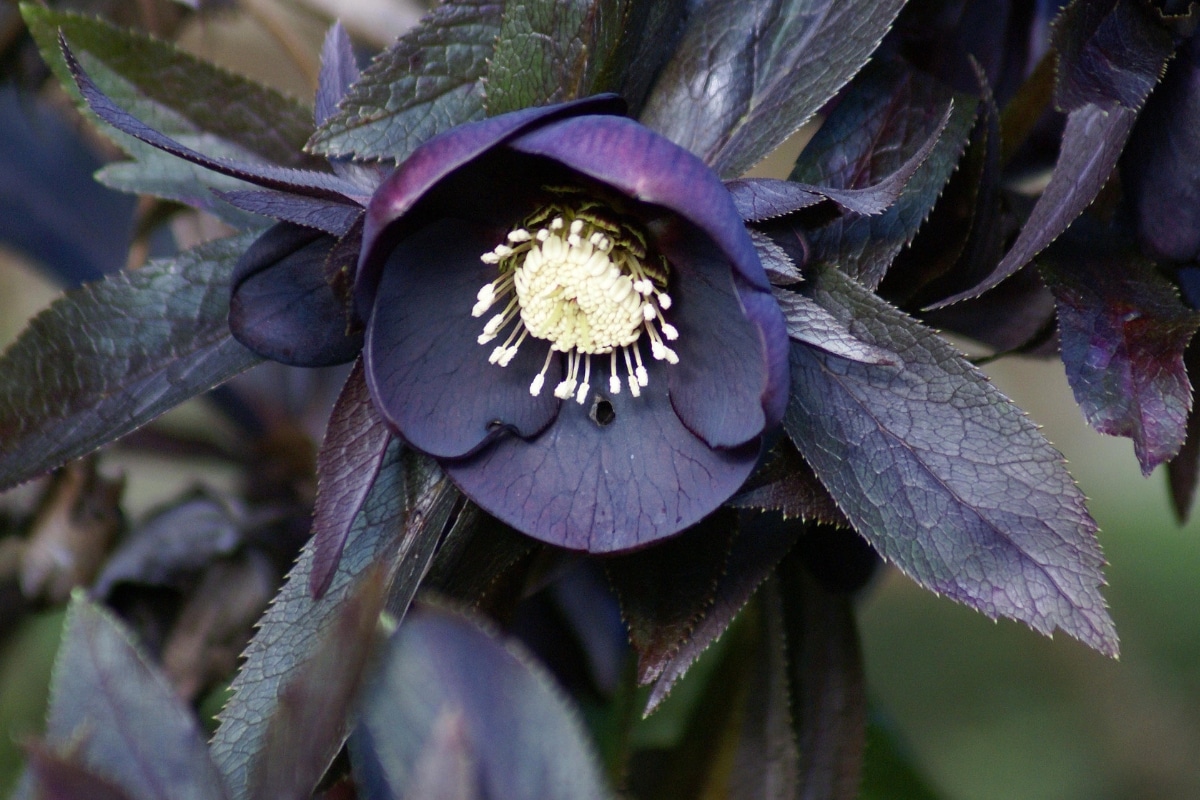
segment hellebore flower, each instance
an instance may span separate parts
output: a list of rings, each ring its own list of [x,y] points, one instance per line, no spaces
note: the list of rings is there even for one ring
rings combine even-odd
[[[434,457],[462,490],[487,511],[531,536],[568,548],[605,552],[639,547],[696,523],[732,495],[756,465],[765,433],[782,420],[788,382],[786,329],[753,246],[725,186],[697,157],[632,120],[614,114],[621,101],[602,96],[556,106],[528,109],[457,127],[424,143],[378,187],[368,204],[354,292],[358,314],[365,323],[365,365],[369,390],[379,411],[409,445]]]

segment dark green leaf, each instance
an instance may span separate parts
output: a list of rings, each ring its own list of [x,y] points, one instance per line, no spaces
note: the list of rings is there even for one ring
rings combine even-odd
[[[691,17],[683,39],[650,96],[642,119],[647,125],[700,156],[724,178],[736,178],[788,138],[864,66],[904,4],[904,0],[841,0],[710,0]]]
[[[78,97],[58,45],[58,31],[62,32],[74,48],[91,54],[128,85],[157,105],[182,117],[197,131],[203,131],[283,166],[318,168],[321,163],[301,150],[313,127],[313,110],[274,91],[189,55],[170,44],[116,26],[99,19],[27,3],[22,5],[23,15],[40,48],[44,59],[71,93]]]
[[[1061,456],[1045,441],[1031,422],[943,340],[831,267],[820,266],[810,271],[809,296],[848,323],[853,320],[861,337],[887,345],[903,358],[901,367],[877,366],[848,361],[796,342],[791,349],[792,400],[784,422],[788,434],[856,528],[884,556],[925,587],[976,608],[991,617],[1011,616],[1048,635],[1057,627],[1105,654],[1116,655],[1117,637],[1100,592],[1103,560],[1083,497],[1066,471]]]
[[[326,155],[403,160],[422,142],[451,127],[484,117],[483,80],[500,26],[502,3],[485,0],[451,0],[439,6],[417,26],[373,62],[340,104],[340,110],[312,136],[309,147]]]
[[[625,28],[624,22],[636,4],[626,0],[532,0],[507,4],[488,71],[485,103],[489,116],[573,99],[595,93],[595,74],[617,68],[613,57]],[[615,75],[609,79],[618,84],[621,76]]]
[[[361,723],[350,743],[357,774],[367,774],[372,797],[428,797],[585,800],[610,796],[587,738],[567,701],[559,693],[552,678],[514,645],[501,643],[462,618],[446,611],[429,609],[414,614],[392,638],[379,673],[365,693]]]
[[[841,189],[872,187],[898,171],[927,145],[930,136],[945,124],[939,141],[908,182],[894,204],[881,214],[870,216],[848,213],[807,234],[813,259],[835,264],[870,288],[876,288],[899,251],[912,241],[958,163],[975,118],[976,103],[969,97],[953,94],[948,88],[913,70],[893,64],[873,65],[860,74],[801,155],[790,176],[792,180]],[[949,122],[944,123],[945,109],[954,100]]]
[[[152,262],[144,267],[70,292],[36,317],[0,360],[0,441],[0,486],[11,486],[86,453],[133,430],[185,400],[233,377],[262,360],[232,339],[227,324],[230,273],[238,257],[252,239],[246,235],[209,243],[171,260]]]
[[[232,685],[233,697],[220,715],[221,723],[211,742],[213,757],[224,776],[233,800],[249,798],[251,772],[267,743],[267,728],[283,689],[309,662],[323,638],[337,623],[342,606],[357,588],[364,573],[379,560],[389,564],[390,594],[405,601],[388,609],[400,618],[408,604],[403,592],[416,590],[457,496],[438,468],[422,456],[404,452],[401,444],[393,439],[371,489],[348,536],[344,552],[326,594],[319,600],[312,599],[308,583],[314,560],[314,543],[310,541],[266,614],[245,653],[245,664]],[[325,754],[326,762],[336,749]]]
[[[226,795],[192,711],[187,709],[155,665],[140,653],[126,630],[100,608],[78,596],[72,601],[62,645],[56,661],[45,741],[55,748],[75,747],[79,764],[119,785],[134,800],[219,800]]]

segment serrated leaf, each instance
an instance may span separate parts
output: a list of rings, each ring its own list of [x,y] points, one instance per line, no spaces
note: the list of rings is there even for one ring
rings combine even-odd
[[[850,362],[796,342],[791,351],[792,400],[785,418],[785,430],[857,529],[885,557],[926,588],[947,595],[992,617],[1011,616],[1048,635],[1057,627],[1103,653],[1116,655],[1117,637],[1100,592],[1103,560],[1095,535],[1096,526],[1060,457],[1029,420],[944,341],[831,267],[821,266],[810,271],[809,295],[847,323],[854,320],[862,337],[889,346],[904,359],[899,368]]]
[[[390,431],[371,403],[361,359],[356,362],[333,408],[317,459],[318,491],[314,507],[312,531],[314,558],[310,579],[310,588],[315,598],[320,598],[332,579],[352,525],[378,474],[391,437]]]
[[[1177,519],[1184,523],[1188,520],[1193,505],[1197,483],[1200,478],[1200,408],[1194,401],[1187,421],[1186,436],[1183,446],[1178,453],[1168,464],[1168,480],[1172,503]],[[1194,387],[1200,379],[1200,346],[1196,346],[1193,339],[1193,345],[1186,350],[1184,358],[1189,384]]]
[[[630,640],[638,654],[638,682],[644,685],[655,680],[689,637],[712,603],[737,533],[737,514],[723,508],[676,537],[632,554],[616,556],[605,560],[605,570],[620,602],[623,617],[628,625]]]
[[[245,664],[231,686],[232,698],[220,715],[221,722],[211,742],[214,760],[225,778],[232,800],[249,798],[251,770],[266,744],[268,722],[284,688],[304,667],[364,574],[376,561],[387,561],[389,568],[389,611],[398,618],[404,614],[408,601],[424,573],[457,495],[438,468],[422,456],[404,452],[401,444],[393,439],[371,489],[348,536],[344,552],[329,587],[320,600],[313,600],[308,586],[314,562],[314,543],[310,541],[266,614],[245,653]]]
[[[105,612],[77,595],[71,603],[62,644],[55,666],[51,702],[47,720],[46,742],[57,748],[75,747],[80,764],[121,786],[133,800],[220,800],[227,797],[192,712],[186,708],[157,667],[139,652],[128,632]]]
[[[645,713],[650,714],[668,695],[675,683],[716,640],[723,635],[754,593],[801,536],[803,526],[796,522],[782,522],[774,515],[742,515],[738,530],[721,573],[712,592],[712,599],[703,609],[667,661],[662,665],[647,701]]]
[[[250,796],[255,800],[308,800],[325,770],[329,754],[339,749],[345,737],[345,727],[369,657],[377,639],[376,633],[386,597],[384,592],[385,570],[382,562],[377,562],[356,586],[354,593],[339,608],[335,618],[310,657],[296,675],[292,676],[280,694],[279,702],[267,724],[264,746],[251,771]]]
[[[781,286],[793,285],[804,280],[802,272],[788,252],[767,234],[756,229],[748,228],[748,232],[753,243],[768,279],[772,285]]]
[[[792,557],[781,564],[779,590],[785,635],[793,721],[800,760],[798,797],[827,798],[831,800],[854,800],[858,795],[864,749],[867,706],[864,669],[851,596],[830,593]]]
[[[189,147],[150,125],[109,96],[95,82],[76,58],[65,38],[59,37],[64,58],[80,92],[90,109],[105,122],[123,133],[155,148],[222,175],[253,183],[261,187],[353,205],[365,206],[368,198],[361,186],[328,172],[283,167],[270,163],[256,163],[218,156],[210,156]]]
[[[795,132],[863,67],[904,4],[904,0],[872,2],[865,0],[752,0],[713,0],[700,6],[690,19],[684,37],[651,94],[641,121],[701,157],[724,178],[737,178]]]
[[[808,796],[799,793],[801,782],[800,770],[801,754],[798,750],[794,727],[786,627],[779,581],[775,579],[764,584],[758,593],[761,630],[758,639],[752,675],[748,676],[746,699],[738,745],[728,785],[728,797],[732,800],[783,800]]]
[[[489,116],[568,100],[594,93],[589,83],[592,61],[605,54],[603,45],[613,46],[613,35],[619,32],[627,5],[619,0],[530,0],[506,5],[486,79],[485,105]],[[603,33],[608,41],[597,41]]]
[[[1124,249],[1100,233],[1087,232],[1087,247],[1051,249],[1040,262],[1041,272],[1056,297],[1062,357],[1075,398],[1089,423],[1101,433],[1131,438],[1144,475],[1176,455],[1183,444],[1193,395],[1184,364],[1184,352],[1200,324],[1200,315],[1184,306],[1174,285],[1159,273],[1154,264],[1131,248]]]
[[[42,56],[66,88],[74,94],[74,82],[57,44],[60,31],[73,46],[98,58],[117,76],[158,105],[177,114],[200,130],[235,144],[266,159],[285,166],[319,168],[322,163],[304,154],[302,148],[312,129],[312,109],[266,87],[222,69],[182,51],[171,44],[81,14],[57,11],[31,3],[22,3],[21,10],[29,30],[38,43]]]
[[[261,361],[232,338],[227,327],[229,278],[236,260],[252,239],[248,235],[211,242],[170,260],[155,261],[138,270],[123,273],[70,292],[33,319],[17,341],[0,358],[0,420],[0,486],[13,486],[126,434],[187,399],[217,385]]]
[[[308,147],[325,155],[404,160],[422,142],[457,125],[484,118],[483,81],[500,27],[502,3],[485,0],[452,0],[437,7],[415,28],[401,37],[393,47],[378,56],[339,105],[340,110],[312,136]]]
[[[900,363],[898,356],[883,348],[869,343],[854,335],[852,328],[803,294],[785,289],[775,289],[774,293],[785,320],[789,338],[818,348],[828,353],[850,360],[879,365],[895,365]]]
[[[377,677],[364,696],[362,721],[350,743],[357,774],[368,774],[368,796],[375,798],[426,797],[483,797],[528,800],[547,798],[578,800],[609,797],[597,761],[578,719],[547,673],[513,643],[497,641],[461,617],[433,608],[416,613],[393,637]]]
[[[912,242],[958,162],[975,119],[976,103],[969,97],[952,93],[948,88],[913,70],[891,62],[871,65],[856,78],[828,119],[803,151],[789,179],[832,189],[854,189],[889,184],[890,176],[907,172],[915,161],[921,165],[912,172],[895,202],[882,213],[871,216],[847,213],[806,234],[814,259],[834,263],[869,288],[876,288],[899,251]],[[952,101],[948,120],[944,117]]]
[[[763,466],[749,479],[740,492],[726,503],[729,507],[751,510],[780,512],[785,520],[794,519],[827,523],[833,525],[850,525],[812,470],[788,440],[784,439],[776,445]]]
[[[1092,203],[1113,172],[1141,108],[1161,76],[1174,50],[1173,38],[1134,2],[1118,0],[1114,3],[1074,2],[1056,22],[1055,44],[1061,56],[1056,97],[1068,116],[1054,172],[1015,242],[992,273],[982,283],[935,304],[935,309],[984,293],[1020,269],[1060,235]]]

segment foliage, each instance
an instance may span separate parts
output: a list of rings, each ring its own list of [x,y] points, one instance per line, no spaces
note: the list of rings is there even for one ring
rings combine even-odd
[[[1130,438],[1144,473],[1167,463],[1178,514],[1186,516],[1200,469],[1192,339],[1199,327],[1195,228],[1199,44],[1193,12],[1143,0],[1074,0],[1051,17],[1047,3],[670,0],[447,0],[361,71],[350,36],[336,24],[325,39],[314,109],[186,53],[170,42],[98,17],[31,2],[21,12],[42,57],[85,115],[129,158],[101,171],[107,185],[157,199],[144,229],[186,205],[220,219],[223,236],[66,292],[0,356],[0,486],[13,487],[61,467],[0,542],[0,577],[21,591],[0,595],[13,619],[76,586],[58,656],[45,735],[30,744],[17,798],[516,797],[857,797],[867,741],[867,791],[933,794],[869,715],[853,600],[883,563],[975,611],[1066,634],[1113,658],[1119,642],[1105,602],[1098,530],[1059,452],[934,326],[1003,354],[1058,350],[1083,415],[1099,432]],[[119,492],[81,458],[124,437],[231,461],[244,481],[236,493],[185,496],[139,525],[121,519]],[[318,448],[281,397],[241,373],[265,360],[305,370],[329,420]],[[631,732],[638,713],[660,710],[681,680],[702,698],[663,759],[637,752]],[[243,443],[182,442],[153,424],[167,409],[205,393]],[[744,174],[812,119],[821,126],[779,179]],[[186,703],[225,683],[230,691],[209,743]],[[52,547],[74,548],[70,570],[31,576]]]

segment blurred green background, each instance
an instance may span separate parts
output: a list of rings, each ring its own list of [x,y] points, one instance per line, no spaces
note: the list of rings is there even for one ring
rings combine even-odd
[[[869,684],[875,699],[908,744],[915,759],[947,797],[967,800],[1200,798],[1200,521],[1180,528],[1170,510],[1165,479],[1159,471],[1143,479],[1128,440],[1101,436],[1087,427],[1072,400],[1060,363],[1010,359],[989,369],[997,385],[1043,426],[1043,433],[1067,456],[1070,470],[1088,496],[1109,565],[1106,595],[1121,638],[1121,660],[1111,661],[1060,635],[1051,641],[1011,621],[995,622],[924,590],[890,570],[863,601],[860,615]]]

